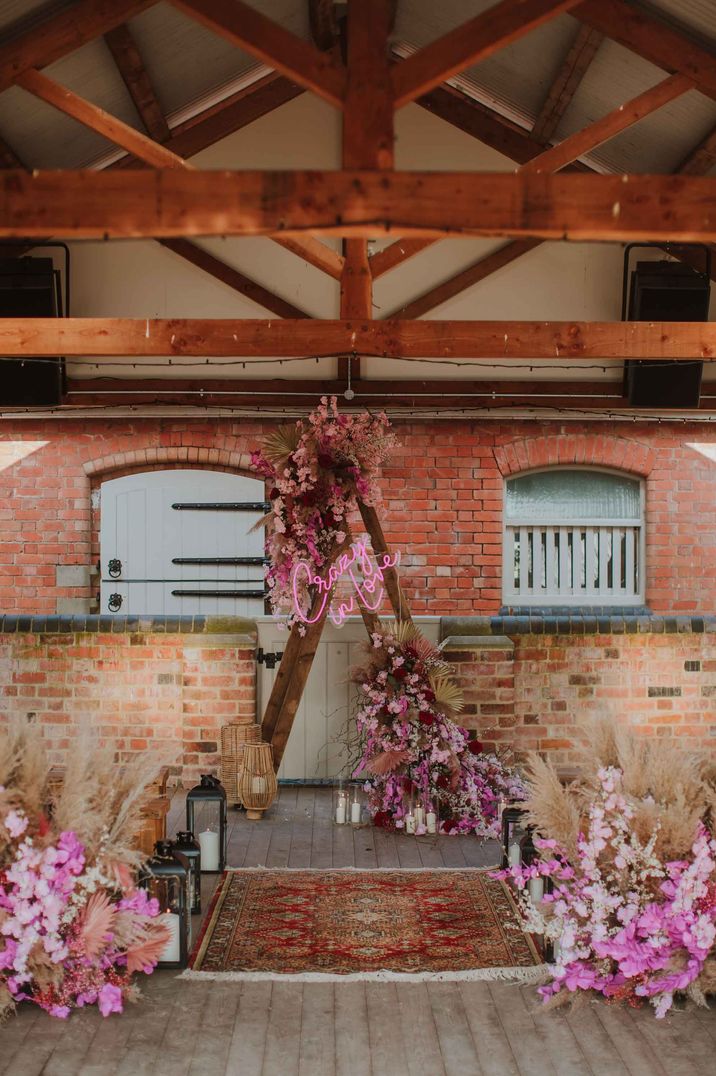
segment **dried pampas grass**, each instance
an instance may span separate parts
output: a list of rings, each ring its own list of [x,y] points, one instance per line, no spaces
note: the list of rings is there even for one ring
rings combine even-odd
[[[42,727],[16,719],[0,730],[0,783],[9,802],[21,808],[32,818],[50,812],[55,830],[75,832],[84,844],[90,859],[101,856],[105,862],[117,861],[131,868],[140,864],[143,857],[136,847],[136,837],[141,825],[140,814],[148,786],[165,760],[157,755],[133,759],[119,765],[114,747],[99,744],[97,735],[86,729],[73,744],[60,788],[50,783],[50,765]]]
[[[665,741],[646,737],[612,719],[603,719],[593,724],[588,731],[587,743],[579,759],[580,778],[567,787],[563,786],[553,765],[535,754],[529,758],[526,773],[528,792],[526,807],[529,822],[543,835],[556,838],[573,856],[578,834],[586,830],[587,811],[599,784],[598,771],[606,767],[615,767],[622,771],[622,790],[635,812],[631,826],[643,844],[657,831],[655,850],[661,860],[679,859],[690,853],[699,820],[712,824],[716,805],[716,768],[708,764],[703,756],[674,748]]]

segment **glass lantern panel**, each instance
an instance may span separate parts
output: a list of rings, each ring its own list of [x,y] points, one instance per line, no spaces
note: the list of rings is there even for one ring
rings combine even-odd
[[[182,906],[181,895],[183,880],[176,876],[161,875],[157,876],[151,876],[148,880],[148,888],[149,896],[158,899],[161,912],[169,911],[179,913]]]

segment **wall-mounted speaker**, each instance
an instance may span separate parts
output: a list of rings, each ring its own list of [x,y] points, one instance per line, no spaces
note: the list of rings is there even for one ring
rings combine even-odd
[[[0,258],[0,317],[26,318],[37,317],[58,317],[61,312],[61,299],[59,273],[54,269],[52,258],[30,257]],[[27,361],[15,358],[0,358],[0,406],[30,406],[55,405],[61,402],[64,378],[64,361],[60,357],[37,361]]]
[[[623,297],[628,320],[647,321],[708,321],[710,294],[710,272],[700,272],[682,263],[671,261],[647,261],[638,263],[630,275],[628,299]],[[701,361],[629,361],[625,363],[625,384],[629,402],[634,406],[661,408],[697,407],[699,403],[703,365]],[[629,247],[625,254],[625,286],[627,279],[626,271]]]

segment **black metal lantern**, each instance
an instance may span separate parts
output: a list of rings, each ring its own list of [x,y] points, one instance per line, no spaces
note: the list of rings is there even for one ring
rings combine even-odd
[[[201,856],[200,847],[191,831],[179,831],[176,836],[174,844],[174,849],[184,855],[188,861],[190,870],[189,879],[189,906],[191,914],[199,914],[201,910]]]
[[[170,937],[158,962],[158,967],[171,968],[183,968],[187,966],[190,946],[191,926],[189,903],[189,862],[183,854],[175,849],[171,841],[162,840],[156,843],[154,856],[149,860],[140,882],[150,895],[158,900],[160,908],[159,922],[167,927]]]
[[[201,852],[201,873],[220,873],[224,871],[226,864],[227,832],[227,802],[225,790],[218,779],[211,774],[201,775],[200,783],[188,792],[186,800],[186,829],[197,836]]]
[[[517,865],[521,862],[521,853],[520,844],[517,838],[517,834],[524,812],[522,807],[513,804],[507,806],[503,809],[501,818],[502,868]]]

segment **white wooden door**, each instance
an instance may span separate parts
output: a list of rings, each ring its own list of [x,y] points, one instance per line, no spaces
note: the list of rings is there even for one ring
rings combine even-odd
[[[198,469],[172,470],[141,473],[106,481],[101,486],[100,505],[101,614],[191,614],[251,616],[263,614],[264,564],[264,528],[249,534],[253,524],[263,516],[264,484],[258,479]]]
[[[319,780],[349,775],[345,765],[354,759],[349,754],[348,741],[355,743],[355,726],[353,712],[357,688],[348,681],[350,667],[360,663],[363,655],[362,643],[367,639],[364,621],[359,617],[349,619],[343,627],[337,628],[329,622],[325,626],[287,744],[278,775],[279,779]],[[282,653],[288,638],[287,632],[278,630],[274,621],[267,618],[259,623],[259,643],[265,654]],[[259,665],[258,688],[259,713],[261,717],[269,697],[278,666],[278,660],[272,669],[265,662]],[[439,618],[419,618],[419,626],[429,639],[437,641],[439,627]]]

